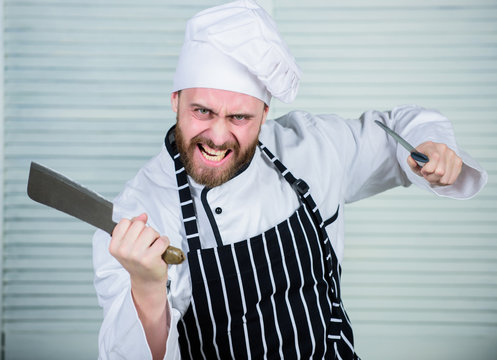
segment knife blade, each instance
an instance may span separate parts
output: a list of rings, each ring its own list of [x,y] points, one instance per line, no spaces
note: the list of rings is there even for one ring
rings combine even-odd
[[[113,204],[98,194],[77,183],[61,174],[32,161],[30,168],[27,190],[28,196],[35,201],[75,217],[105,231],[111,235],[116,223],[112,220]],[[169,246],[162,256],[163,260],[169,264],[179,264],[185,260],[185,256],[182,250],[172,246]]]
[[[416,162],[418,166],[423,167],[428,161],[429,163],[429,158],[424,154],[418,151],[409,143],[404,139],[397,133],[381,122],[375,119],[375,123],[378,125],[396,140],[400,144],[407,150],[410,152],[411,156]]]

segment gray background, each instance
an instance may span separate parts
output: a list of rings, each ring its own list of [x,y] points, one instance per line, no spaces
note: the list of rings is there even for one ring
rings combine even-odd
[[[291,106],[273,101],[270,115],[277,116],[295,108],[317,113],[336,113],[352,119],[368,109],[386,110],[401,104],[414,103],[439,109],[453,121],[459,144],[480,161],[489,172],[489,184],[481,194],[468,202],[437,198],[414,188],[397,189],[346,207],[347,231],[343,281],[344,300],[355,327],[357,348],[363,359],[496,359],[497,347],[497,184],[495,180],[497,148],[497,2],[493,0],[383,0],[373,1],[265,0],[260,3],[272,14],[304,73],[298,98]],[[97,336],[102,315],[92,286],[91,239],[93,228],[28,200],[25,192],[29,163],[34,160],[57,170],[112,199],[139,167],[161,149],[163,136],[174,120],[169,101],[172,77],[182,41],[185,21],[199,10],[222,1],[114,0],[0,0],[2,20],[0,107],[1,222],[2,248],[1,323],[4,359],[89,359],[97,357]]]

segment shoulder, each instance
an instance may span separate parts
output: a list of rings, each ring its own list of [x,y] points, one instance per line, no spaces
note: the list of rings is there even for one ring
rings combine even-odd
[[[350,143],[346,121],[335,115],[315,115],[301,111],[293,111],[277,119],[268,121],[264,124],[260,138],[261,142],[282,161],[285,166],[297,177],[304,179],[310,187],[315,200],[320,204],[326,199],[331,203],[335,203],[332,210],[335,211],[340,195],[341,183],[344,171],[344,158],[343,153],[347,151],[344,144]]]
[[[289,160],[295,159],[293,152],[297,151],[300,155],[296,158],[301,160],[304,154],[319,156],[325,150],[327,157],[332,156],[340,149],[344,150],[343,143],[348,141],[351,133],[348,129],[347,121],[336,115],[331,114],[327,115],[314,115],[310,113],[302,111],[293,111],[276,119],[267,121],[262,127],[261,132],[260,139],[262,143],[275,152],[275,154],[283,160],[286,158]],[[286,154],[291,154],[291,158]]]
[[[316,141],[321,142],[335,143],[341,139],[343,134],[347,133],[348,124],[346,120],[336,115],[332,114],[316,115],[303,111],[293,111],[273,120],[268,120],[263,126],[261,130],[261,142],[266,141],[268,144],[273,143],[301,143],[308,140],[312,142]]]

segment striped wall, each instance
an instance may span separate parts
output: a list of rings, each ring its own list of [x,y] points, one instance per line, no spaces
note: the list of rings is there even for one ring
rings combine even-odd
[[[368,109],[388,109],[398,104],[413,103],[438,109],[452,119],[460,145],[478,159],[489,172],[489,184],[482,193],[470,201],[441,200],[414,188],[397,189],[346,207],[347,232],[343,281],[344,300],[355,327],[358,352],[364,359],[494,359],[497,351],[497,200],[497,118],[497,3],[493,0],[377,0],[327,1],[266,0],[260,2],[270,11],[304,72],[300,93],[294,104],[273,103],[270,115],[277,116],[295,107],[317,113],[336,113],[352,119]],[[25,192],[29,163],[33,160],[53,168],[112,199],[139,167],[160,149],[164,133],[174,121],[169,102],[169,92],[186,19],[199,10],[222,1],[114,0],[3,0],[3,75],[2,166],[2,280],[2,321],[4,359],[85,359],[97,357],[97,335],[101,318],[92,283],[91,246],[91,227],[28,200]]]

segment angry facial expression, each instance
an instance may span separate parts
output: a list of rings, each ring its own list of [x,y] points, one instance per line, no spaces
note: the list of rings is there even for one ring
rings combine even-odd
[[[198,183],[211,188],[220,185],[229,180],[246,164],[252,159],[258,142],[258,138],[261,127],[267,116],[268,108],[263,101],[248,95],[229,91],[203,88],[182,89],[181,93],[176,92],[171,95],[172,108],[177,114],[177,123],[175,131],[176,144],[187,173]]]

